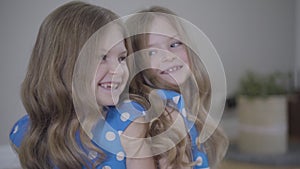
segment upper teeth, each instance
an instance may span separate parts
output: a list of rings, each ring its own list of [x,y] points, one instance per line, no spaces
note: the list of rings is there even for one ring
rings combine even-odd
[[[107,84],[100,84],[101,87],[105,88],[109,88],[116,89],[118,86],[118,84],[113,83],[109,83]]]
[[[172,68],[165,70],[168,72],[172,72],[180,69],[182,67],[178,66],[175,66],[177,67],[172,67]]]

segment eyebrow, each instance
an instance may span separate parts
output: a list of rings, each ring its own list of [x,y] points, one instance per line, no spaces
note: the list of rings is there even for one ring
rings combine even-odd
[[[154,35],[158,35],[167,37],[167,40],[165,41],[169,41],[174,39],[179,40],[179,36],[180,35],[176,34],[172,36],[168,36],[160,34],[156,34]],[[157,43],[150,44],[149,42],[148,46],[151,47],[155,46],[156,44]]]
[[[127,56],[128,52],[126,48],[123,49],[123,47],[120,51],[119,53],[118,51],[118,55],[126,54]],[[109,54],[111,50],[110,50],[106,52],[105,55]]]
[[[121,54],[127,54],[128,53],[127,50],[123,50],[123,51],[119,53]]]
[[[105,54],[103,55],[107,55],[111,50],[110,48],[109,50],[102,48],[101,49],[100,47],[99,52]],[[121,48],[120,51],[121,51],[120,54],[128,53],[127,48],[126,50],[126,46],[125,48]]]

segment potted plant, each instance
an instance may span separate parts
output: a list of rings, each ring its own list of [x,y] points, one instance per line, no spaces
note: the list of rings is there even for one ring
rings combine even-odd
[[[288,142],[287,129],[287,100],[285,87],[282,82],[286,79],[287,76],[281,73],[275,73],[267,75],[262,75],[251,72],[247,72],[245,76],[241,78],[237,101],[238,101],[237,108],[239,123],[239,134],[237,142],[238,147],[243,153],[260,154],[281,154],[286,152],[288,147],[287,140]]]

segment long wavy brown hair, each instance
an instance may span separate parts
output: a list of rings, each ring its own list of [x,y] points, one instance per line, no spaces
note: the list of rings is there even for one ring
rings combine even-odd
[[[59,7],[47,16],[41,25],[39,31],[30,59],[26,76],[21,87],[21,97],[25,108],[30,118],[30,126],[18,151],[20,161],[23,168],[30,169],[49,169],[55,166],[59,168],[66,169],[82,168],[82,166],[89,168],[97,166],[91,163],[86,152],[84,152],[83,147],[97,152],[100,156],[97,165],[105,158],[104,153],[91,142],[91,140],[83,130],[77,118],[72,98],[72,80],[73,70],[78,56],[83,46],[90,36],[100,28],[111,21],[115,20],[119,17],[110,10],[97,6],[81,2],[70,2]],[[76,142],[76,132],[79,136],[82,146]]]
[[[206,122],[208,129],[215,130],[213,121],[204,122],[208,115],[207,110],[210,106],[211,88],[209,77],[204,65],[194,51],[185,44],[186,50],[188,54],[190,69],[194,77],[187,80],[184,85],[185,92],[180,92],[183,90],[177,85],[173,85],[152,75],[150,69],[144,70],[142,67],[149,64],[149,60],[144,59],[148,57],[140,57],[144,52],[138,52],[144,49],[147,49],[148,44],[149,34],[144,32],[148,32],[155,17],[161,17],[166,18],[173,27],[177,30],[179,34],[188,41],[188,37],[185,36],[186,33],[184,28],[173,16],[177,15],[169,9],[157,6],[155,6],[138,12],[138,15],[133,15],[126,20],[126,25],[131,33],[131,38],[132,46],[135,57],[135,63],[138,70],[143,70],[134,77],[130,84],[130,92],[143,96],[150,101],[149,96],[153,89],[167,89],[179,92],[183,95],[188,111],[190,112],[188,118],[194,120],[198,132],[200,132]],[[184,135],[175,129],[173,133],[169,134],[165,137],[160,137],[161,140],[155,141],[152,146],[154,149],[158,148],[162,149],[164,143],[177,145],[170,150],[156,156],[155,155],[155,160],[166,159],[167,165],[172,168],[178,168],[186,166],[192,166],[198,163],[196,162],[191,162],[191,147],[189,137]],[[209,138],[203,143],[205,151],[208,155],[209,163],[211,168],[216,168],[218,163],[224,158],[228,145],[228,139],[220,127],[218,127]],[[153,137],[166,131],[173,125],[172,118],[170,118],[171,110],[166,108],[159,118],[154,118],[150,124],[149,135]],[[180,142],[174,142],[174,138],[178,138],[178,134],[184,137]],[[186,153],[190,162],[186,162],[184,159],[184,153]],[[197,139],[197,145],[200,150],[201,140]],[[157,105],[155,101],[150,105],[154,108]],[[152,111],[151,113],[157,114],[156,112]]]

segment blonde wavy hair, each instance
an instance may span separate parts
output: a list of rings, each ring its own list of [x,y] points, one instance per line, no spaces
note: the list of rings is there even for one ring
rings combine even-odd
[[[209,130],[215,130],[211,136],[203,143],[198,137],[197,142],[198,149],[202,143],[203,145],[209,160],[210,168],[217,168],[218,163],[224,158],[228,145],[228,139],[220,127],[215,128],[216,125],[212,120],[204,122],[208,115],[207,109],[210,107],[211,87],[209,77],[204,65],[194,51],[185,44],[184,43],[189,59],[190,70],[191,70],[193,76],[185,82],[184,87],[185,92],[181,92],[182,90],[179,86],[171,84],[152,75],[151,70],[147,69],[143,70],[143,67],[151,62],[140,55],[144,53],[139,51],[148,48],[149,30],[153,21],[157,17],[161,17],[166,18],[173,27],[178,31],[179,35],[187,41],[189,41],[184,28],[173,16],[177,15],[169,9],[157,6],[156,6],[138,12],[138,15],[133,15],[126,20],[126,25],[132,36],[131,37],[132,46],[135,57],[135,65],[137,69],[142,71],[137,74],[130,83],[130,92],[139,95],[144,96],[149,102],[157,99],[151,99],[150,94],[153,89],[167,89],[177,91],[183,95],[189,114],[188,118],[194,121],[198,131],[200,133],[205,123]],[[178,168],[181,166],[192,166],[197,164],[197,162],[191,162],[191,147],[188,135],[184,135],[175,128],[164,137],[160,137],[160,140],[153,142],[152,148],[162,148],[163,144],[174,144],[174,147],[166,152],[155,156],[155,160],[166,159],[167,165],[172,168]],[[150,122],[149,136],[156,136],[168,130],[173,125],[170,108],[165,108],[164,113],[160,114],[159,118],[155,118]],[[155,111],[158,104],[153,101],[150,105],[155,108],[147,113],[151,113],[158,114]],[[184,152],[188,157],[190,162],[184,162]],[[173,138],[180,138],[183,137],[181,141]],[[198,90],[198,94],[194,92]]]
[[[55,166],[62,169],[81,168],[84,166],[88,168],[93,167],[100,163],[105,157],[104,153],[93,144],[91,140],[81,126],[75,111],[72,95],[72,80],[74,67],[79,54],[87,40],[99,29],[108,23],[119,18],[116,14],[109,10],[101,7],[81,2],[70,2],[59,7],[47,16],[41,25],[39,31],[30,59],[26,76],[21,86],[21,96],[23,104],[30,118],[30,125],[21,145],[17,150],[22,168],[29,169],[49,169]],[[92,164],[84,149],[96,151],[100,156],[97,162]],[[80,139],[82,145],[78,145],[77,139]],[[125,42],[127,48],[131,44]],[[75,138],[77,132],[80,138]]]

